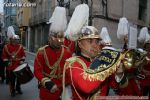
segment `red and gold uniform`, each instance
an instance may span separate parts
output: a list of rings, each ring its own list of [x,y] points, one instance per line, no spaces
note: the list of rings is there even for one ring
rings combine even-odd
[[[134,96],[141,96],[142,94],[139,84],[138,80],[136,80],[136,70],[138,70],[134,67],[133,67],[129,69],[125,69],[125,72],[124,72],[127,79],[128,80],[125,85],[121,87],[117,90],[117,94],[119,95]]]
[[[18,67],[20,65],[20,61],[24,59],[25,59],[25,54],[23,46],[19,44],[14,44],[16,45],[9,43],[11,44],[6,44],[4,47],[2,57],[3,61],[9,61],[9,65],[5,68],[8,70],[12,70],[11,71]]]
[[[103,82],[98,80],[92,81],[82,78],[85,76],[83,74],[85,66],[87,68],[89,67],[91,63],[90,59],[85,57],[81,55],[82,56],[73,57],[67,60],[66,64],[65,68],[66,66],[65,83],[66,84],[70,84],[72,89],[72,100],[86,100],[90,98],[94,98],[95,94],[97,96],[106,96],[108,92],[109,85],[111,85],[111,86],[116,88],[118,84],[114,81],[109,80],[109,78],[104,81]]]
[[[65,46],[69,48],[72,54],[75,52],[76,42],[74,41],[68,40],[70,39],[65,38],[64,43]]]
[[[49,46],[45,46],[45,47],[39,49],[39,51],[37,53],[34,64],[34,72],[35,76],[39,81],[41,85],[39,88],[40,90],[40,99],[43,100],[58,100],[60,97],[62,90],[62,76],[64,64],[66,59],[70,57],[71,57],[71,53],[70,53],[69,49],[65,48],[67,47],[62,46],[58,49],[54,49]],[[50,80],[55,84],[56,84],[59,89],[60,90],[58,90],[54,93],[52,93],[43,86],[45,85],[42,85],[42,84],[46,78],[50,78],[48,79]]]
[[[17,84],[16,81],[16,76],[13,71],[15,69],[22,63],[20,62],[25,60],[25,54],[23,46],[19,44],[15,44],[9,43],[10,44],[6,44],[4,47],[3,51],[2,58],[4,62],[8,62],[8,67],[7,65],[6,70],[8,71],[7,75],[8,73],[8,77],[10,88],[11,96],[15,96],[15,90],[17,90],[19,94],[22,94],[20,86],[20,83],[17,79]],[[16,83],[16,87],[15,84],[15,82]]]
[[[127,95],[132,96],[141,96],[142,94],[141,89],[139,83],[139,82],[136,78],[137,71],[137,67],[135,67],[133,66],[133,62],[131,62],[127,60],[130,58],[126,56],[125,56],[124,61],[123,59],[124,69],[124,76],[126,76],[126,80],[127,80],[126,84],[123,84],[125,85],[119,88],[118,89],[116,94],[121,95],[122,95],[129,96]],[[124,52],[127,52],[127,55],[126,53],[127,56],[129,51],[131,50],[127,51],[128,49],[127,50],[125,49],[124,48]],[[128,61],[128,62],[129,63],[125,63],[125,61]],[[129,64],[132,64],[132,66],[127,65]]]
[[[149,82],[150,78],[150,53],[148,54],[147,54],[146,58],[148,62],[145,62],[142,66],[141,74],[145,76],[144,79],[141,79],[139,80],[142,90],[145,86],[148,90],[148,87],[150,89],[150,80]],[[144,92],[144,91],[143,90],[143,92]],[[149,91],[150,91],[150,90],[149,90]]]

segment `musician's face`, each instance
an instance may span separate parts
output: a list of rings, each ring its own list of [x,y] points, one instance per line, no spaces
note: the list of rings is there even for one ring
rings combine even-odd
[[[84,39],[79,41],[78,40],[78,44],[81,50],[81,54],[85,55],[86,56],[91,58],[95,57],[98,53],[100,49],[99,44],[99,39]]]
[[[56,34],[58,35],[50,36],[49,37],[49,45],[52,47],[57,49],[60,48],[63,43],[64,39],[64,38],[63,34]]]
[[[18,39],[13,39],[10,41],[14,44],[19,44],[20,42],[20,40]]]

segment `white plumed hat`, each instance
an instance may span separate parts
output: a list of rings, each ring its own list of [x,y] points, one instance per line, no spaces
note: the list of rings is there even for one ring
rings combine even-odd
[[[78,5],[75,9],[75,11],[74,11],[72,16],[68,25],[68,27],[65,33],[65,36],[70,39],[70,40],[75,41],[79,38],[78,34],[83,26],[87,26],[88,24],[89,12],[89,8],[87,4],[82,4]]]
[[[146,37],[145,43],[150,43],[150,35],[148,33]]]
[[[14,34],[13,39],[20,39],[19,35],[15,35]]]
[[[54,10],[54,11],[50,19],[49,18],[49,22],[46,23],[49,24],[50,24],[50,34],[55,34],[60,32],[64,32],[65,31],[67,27],[67,23],[66,10],[64,7],[56,7]]]
[[[138,36],[138,41],[141,43],[143,43],[147,41],[148,41],[148,37],[149,33],[148,32],[148,28],[147,27],[143,27],[140,31],[139,38]],[[147,39],[146,40],[146,38],[147,38]]]
[[[107,29],[106,27],[103,27],[100,33],[100,36],[102,39],[101,43],[104,45],[112,45],[112,42]]]
[[[7,32],[8,39],[9,38],[13,38],[14,34],[15,36],[15,31],[13,27],[14,26],[9,26]]]
[[[125,17],[121,17],[123,18],[120,18],[117,31],[117,38],[121,40],[125,40],[124,39],[128,34],[129,30],[128,32],[129,25],[128,21]]]

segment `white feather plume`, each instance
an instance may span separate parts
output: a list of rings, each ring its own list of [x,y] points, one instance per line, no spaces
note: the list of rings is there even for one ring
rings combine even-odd
[[[146,38],[148,35],[148,28],[147,27],[143,27],[140,31],[139,38],[138,36],[138,40],[140,43],[144,43],[146,39]]]
[[[78,5],[75,9],[75,11],[74,11],[72,16],[68,25],[68,27],[65,33],[65,36],[71,40],[74,41],[78,39],[78,37],[79,39],[78,34],[83,26],[87,26],[88,24],[89,12],[89,8],[87,4],[82,4]]]
[[[150,35],[148,34],[146,34],[146,38],[145,43],[150,42]]]
[[[117,31],[117,38],[121,40],[125,40],[123,39],[127,36],[129,31],[128,30],[129,26],[128,21],[125,17],[121,18],[120,18]]]
[[[50,31],[54,33],[63,32],[65,31],[67,27],[67,23],[66,10],[64,7],[56,7],[54,10],[54,11],[50,19],[49,20],[48,24],[51,23],[50,27]]]
[[[101,31],[100,36],[102,39],[101,43],[104,45],[112,45],[112,42],[107,29],[106,27],[103,27]]]
[[[8,39],[9,38],[13,38],[14,34],[15,36],[15,31],[13,27],[14,26],[9,26],[7,32]]]

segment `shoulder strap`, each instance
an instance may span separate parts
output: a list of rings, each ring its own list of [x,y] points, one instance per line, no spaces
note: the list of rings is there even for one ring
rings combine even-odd
[[[13,54],[10,53],[6,44],[5,49],[6,51],[11,57]],[[17,51],[16,51],[14,55],[16,55],[17,55],[21,48],[21,45],[19,45],[19,47]]]
[[[56,75],[57,68],[58,69],[59,68],[59,64],[63,56],[64,52],[64,47],[62,47],[62,50],[60,56],[57,61],[53,64],[53,66],[50,65],[47,55],[45,49],[44,50],[44,57],[46,65],[51,69],[52,69],[52,70],[49,75],[48,75],[44,72],[42,73],[46,74],[46,76],[49,76],[51,78],[57,78],[62,76]]]
[[[66,60],[66,62],[64,66],[63,75],[63,91],[62,98],[65,100],[66,98],[65,84],[65,77],[66,69],[71,68],[69,70],[71,70],[72,65],[71,67],[71,65],[75,62],[76,62],[80,63],[83,67],[84,70],[85,68],[86,70],[87,66],[82,59],[81,59],[77,56],[73,56],[75,57],[72,57]],[[80,99],[81,100],[82,100],[82,99],[80,95],[76,89],[73,82],[72,77],[72,75],[71,71],[70,71],[71,81],[72,81],[72,85],[76,93]]]

